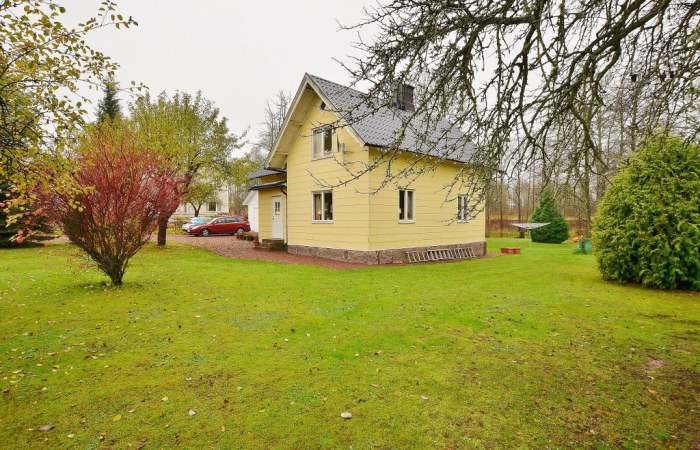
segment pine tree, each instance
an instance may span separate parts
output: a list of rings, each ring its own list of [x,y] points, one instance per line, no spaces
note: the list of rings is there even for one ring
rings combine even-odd
[[[530,222],[549,223],[549,225],[531,231],[531,238],[533,242],[551,243],[555,243],[559,244],[568,239],[569,227],[567,221],[557,207],[556,201],[552,193],[548,190],[544,190],[541,195],[539,202],[531,218]]]
[[[119,98],[117,96],[118,91],[116,83],[112,82],[105,83],[104,92],[104,98],[99,102],[97,111],[98,119],[97,118],[99,124],[107,119],[113,121],[121,116],[121,106],[119,102]]]

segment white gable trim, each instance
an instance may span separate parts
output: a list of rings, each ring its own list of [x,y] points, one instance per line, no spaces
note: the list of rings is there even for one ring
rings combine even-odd
[[[258,192],[256,191],[249,191],[243,203],[244,206],[248,206],[251,202],[255,200],[257,201]]]
[[[266,168],[283,169],[285,165],[289,147],[283,149],[282,144],[288,132],[294,131],[298,131],[302,124],[302,120],[292,120],[306,91],[307,87],[311,88],[338,118],[339,126],[348,130],[353,137],[363,146],[367,145],[351,126],[345,123],[338,113],[334,112],[338,110],[323,93],[319,87],[308,74],[305,74],[283,123],[282,129],[277,138],[272,150],[269,155],[265,165]]]

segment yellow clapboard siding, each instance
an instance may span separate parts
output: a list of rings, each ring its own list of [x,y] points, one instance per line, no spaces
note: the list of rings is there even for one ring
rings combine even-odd
[[[432,172],[425,173],[410,183],[409,189],[414,191],[415,211],[415,223],[399,223],[398,217],[399,209],[399,187],[395,186],[386,187],[370,197],[370,250],[419,246],[435,246],[485,240],[485,230],[484,215],[480,214],[467,223],[454,222],[457,211],[456,200],[446,201],[448,191],[444,189],[445,185],[452,183],[461,168],[457,165],[447,162],[441,164]],[[394,172],[407,167],[415,156],[411,154],[401,154],[392,164]],[[380,167],[370,174],[370,185],[374,187],[379,186],[385,176],[385,167]],[[371,161],[379,155],[375,149],[370,151]],[[459,193],[459,188],[454,188],[452,197]]]
[[[282,196],[282,214],[286,209],[286,198],[281,189],[279,188],[273,188],[269,189],[264,189],[259,191],[258,201],[259,209],[259,235],[261,239],[272,238],[272,217],[273,213],[272,202],[272,196]],[[287,237],[286,232],[287,232],[286,228],[283,223],[283,233],[285,240]]]
[[[362,145],[350,130],[343,128],[336,130],[333,158],[312,160],[311,137],[314,127],[336,122],[337,117],[329,111],[320,111],[320,97],[307,92],[313,99],[299,104],[308,111],[295,111],[295,117],[305,116],[299,128],[290,127],[284,132],[294,134],[285,137],[285,142],[290,142],[286,159],[287,183],[285,202],[286,222],[285,231],[288,244],[364,251],[483,241],[485,228],[483,213],[466,223],[449,223],[456,215],[456,201],[445,202],[447,191],[443,188],[452,181],[460,169],[457,164],[441,163],[433,173],[426,173],[411,183],[410,188],[415,191],[416,211],[415,223],[405,224],[398,221],[399,198],[397,185],[387,186],[373,195],[368,194],[380,184],[386,172],[386,167],[381,167],[356,179],[345,168],[349,168],[356,173],[372,162],[379,153]],[[331,189],[318,183],[336,185],[333,189],[333,223],[313,223],[312,218],[312,193]],[[263,239],[271,234],[271,196],[282,192],[277,189],[260,193],[260,234]],[[392,165],[394,171],[410,165],[412,154],[402,154]],[[337,151],[337,143],[344,144],[344,152]]]
[[[342,161],[359,161],[366,165],[369,157],[368,153],[350,132],[345,129],[336,130],[337,143],[345,144],[345,154],[335,151],[334,158],[312,160],[311,145],[312,130],[321,124],[334,123],[338,118],[328,111],[322,111],[318,108],[321,102],[318,96],[312,103],[300,128],[291,145],[287,159],[288,199],[288,220],[289,244],[360,250],[368,250],[369,204],[356,190],[369,190],[369,176],[352,181],[346,186],[333,188],[333,223],[312,223],[312,192],[329,189],[319,185],[319,181],[331,184],[339,184],[352,178],[341,164]]]

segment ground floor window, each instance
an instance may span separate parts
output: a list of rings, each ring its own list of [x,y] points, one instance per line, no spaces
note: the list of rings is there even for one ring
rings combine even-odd
[[[209,202],[208,205],[208,211],[211,212],[215,212],[218,210],[218,206],[216,202]]]
[[[313,213],[312,220],[318,222],[329,222],[333,220],[333,195],[332,191],[313,192]]]
[[[469,209],[469,201],[467,195],[458,195],[457,200],[458,200],[457,204],[458,208],[457,215],[457,220],[461,222],[467,222],[471,219]]]
[[[399,191],[399,222],[406,223],[410,223],[414,222],[415,218],[415,192],[412,190],[407,190],[403,189]]]

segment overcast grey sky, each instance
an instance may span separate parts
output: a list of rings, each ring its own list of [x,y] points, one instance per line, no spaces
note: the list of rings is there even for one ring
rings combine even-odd
[[[164,90],[170,94],[177,90],[193,92],[201,89],[205,97],[213,101],[229,121],[229,128],[238,134],[250,125],[250,136],[255,136],[257,124],[261,121],[265,100],[272,97],[278,89],[295,92],[305,71],[341,83],[349,82],[349,76],[333,58],[349,62],[349,55],[359,54],[351,46],[357,39],[355,32],[339,31],[338,21],[344,24],[355,24],[363,17],[363,6],[374,5],[374,0],[353,0],[339,1],[317,0],[289,1],[280,0],[246,1],[213,0],[197,2],[177,0],[118,0],[118,12],[133,16],[139,23],[138,27],[126,30],[104,29],[96,32],[87,39],[92,46],[110,56],[121,65],[117,80],[126,86],[132,80],[145,83],[155,95]],[[71,18],[86,18],[96,14],[100,0],[82,0],[78,2],[65,2]]]

